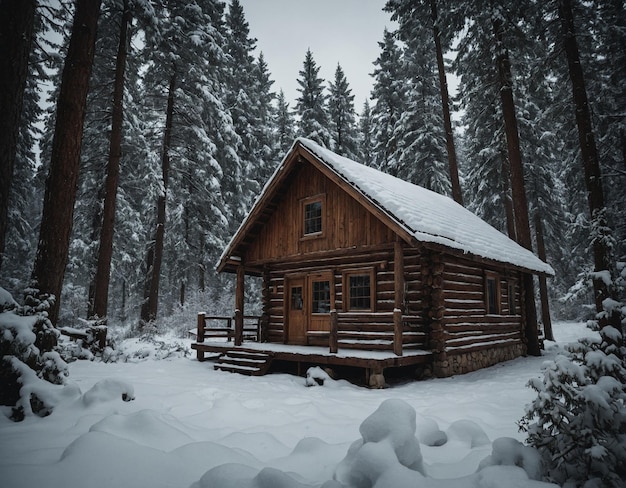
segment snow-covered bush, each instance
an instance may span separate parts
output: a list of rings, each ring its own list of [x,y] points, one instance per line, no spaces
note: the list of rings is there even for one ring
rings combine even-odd
[[[600,340],[585,339],[566,347],[567,354],[561,355],[546,365],[543,379],[537,378],[530,381],[529,386],[537,392],[537,397],[526,409],[526,413],[519,426],[528,433],[528,443],[538,449],[542,456],[548,479],[567,486],[622,487],[626,476],[626,351],[621,331],[606,325],[600,331]]]
[[[326,384],[332,383],[333,379],[325,370],[318,366],[307,369],[306,376],[305,385],[310,387],[313,386],[322,386]]]
[[[44,392],[46,384],[62,385],[68,373],[67,365],[56,351],[58,333],[49,321],[47,313],[50,307],[51,297],[40,297],[36,290],[27,290],[24,306],[18,306],[5,290],[1,289],[0,311],[0,405],[13,407],[12,418],[20,421],[26,413],[32,412],[41,416],[49,414],[53,406]]]
[[[59,343],[59,351],[65,361],[70,362],[80,359],[87,360],[92,360],[96,357],[102,357],[107,349],[115,349],[115,340],[108,334],[107,319],[91,319],[87,320],[78,318],[79,327],[60,327],[58,331],[72,338],[73,340]]]

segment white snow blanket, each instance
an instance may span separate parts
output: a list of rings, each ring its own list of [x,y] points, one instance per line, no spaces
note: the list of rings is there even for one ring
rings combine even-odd
[[[522,445],[516,422],[524,415],[524,406],[534,398],[534,392],[525,386],[530,378],[540,376],[544,361],[557,356],[560,343],[548,343],[545,356],[521,358],[458,377],[406,383],[382,390],[371,390],[324,376],[324,386],[307,387],[304,378],[284,374],[250,377],[213,370],[213,364],[183,357],[156,359],[158,354],[134,355],[132,351],[151,346],[134,341],[123,342],[128,362],[109,363],[78,361],[69,364],[71,385],[49,385],[59,393],[54,411],[45,419],[29,414],[23,422],[15,423],[0,413],[0,480],[3,488],[44,486],[48,488],[141,488],[150,487],[327,488],[356,487],[401,488],[412,486],[439,488],[527,488],[549,486],[535,479],[540,471],[535,451]],[[554,323],[554,331],[559,342],[570,342],[583,335],[595,335],[579,323]]]

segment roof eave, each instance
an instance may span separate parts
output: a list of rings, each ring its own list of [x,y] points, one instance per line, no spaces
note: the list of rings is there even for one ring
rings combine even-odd
[[[259,196],[222,253],[218,261],[216,268],[217,272],[228,271],[227,266],[234,266],[237,259],[241,260],[241,256],[237,256],[236,251],[239,246],[257,217],[260,209],[274,196],[276,189],[287,175],[297,159],[302,146],[297,139],[296,139],[283,159],[265,185]]]

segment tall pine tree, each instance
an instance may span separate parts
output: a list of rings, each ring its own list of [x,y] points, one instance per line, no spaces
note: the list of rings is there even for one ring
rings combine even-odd
[[[306,54],[302,69],[299,73],[299,77],[297,81],[299,86],[298,91],[300,95],[297,100],[296,109],[296,113],[299,118],[299,135],[311,139],[325,147],[331,147],[331,136],[329,128],[329,121],[326,102],[327,98],[324,87],[324,80],[318,76],[320,68],[315,62],[310,48]]]
[[[329,84],[330,94],[328,101],[328,111],[330,122],[332,142],[332,147],[334,152],[351,159],[357,159],[357,136],[355,124],[355,120],[356,116],[354,106],[354,98],[342,68],[338,63],[336,70],[334,82]]]

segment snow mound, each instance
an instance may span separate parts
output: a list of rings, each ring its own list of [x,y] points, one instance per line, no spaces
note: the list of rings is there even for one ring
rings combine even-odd
[[[263,461],[268,461],[275,458],[289,455],[291,449],[283,443],[278,440],[275,436],[267,432],[233,432],[226,436],[219,439],[218,442],[222,445],[235,448],[244,445],[246,446],[246,450],[259,459]]]
[[[489,438],[479,425],[472,421],[465,419],[456,421],[450,425],[446,432],[449,441],[454,441],[465,444],[470,449],[491,444]]]
[[[287,472],[297,472],[302,478],[308,482],[322,482],[332,478],[338,460],[345,456],[347,444],[339,444],[335,445],[327,443],[318,438],[312,437],[306,437],[298,442],[294,449],[288,456],[271,461],[268,466]]]
[[[297,479],[297,475],[290,475],[274,468],[264,468],[260,471],[245,465],[235,464],[225,464],[212,469],[205,474],[199,481],[191,485],[191,488],[213,488],[217,487],[222,488],[313,488],[313,485],[306,484]]]
[[[403,400],[389,399],[382,402],[378,409],[361,424],[360,431],[362,438],[353,443],[344,459],[336,468],[334,479],[345,485],[356,488],[368,488],[378,485],[379,481],[386,480],[378,486],[403,486],[399,484],[415,476],[408,471],[424,474],[419,442],[416,436],[416,411]]]
[[[90,390],[83,394],[82,399],[83,404],[87,407],[100,403],[111,401],[121,397],[123,401],[127,402],[135,399],[134,393],[134,389],[132,385],[122,380],[107,378],[96,383]]]
[[[416,434],[418,439],[421,444],[432,447],[436,447],[444,445],[448,441],[448,437],[445,432],[441,431],[437,422],[432,419],[417,415],[416,428]]]
[[[90,428],[90,432],[103,432],[133,441],[142,445],[166,451],[195,441],[186,431],[185,427],[178,422],[176,418],[170,415],[152,410],[142,410],[129,415],[123,415],[117,414],[108,416]]]
[[[542,463],[541,456],[537,450],[531,447],[524,445],[515,439],[503,437],[495,440],[492,445],[492,454],[483,460],[479,466],[479,471],[489,466],[516,466],[522,468],[526,473],[529,479],[536,480],[541,480],[542,476]]]

